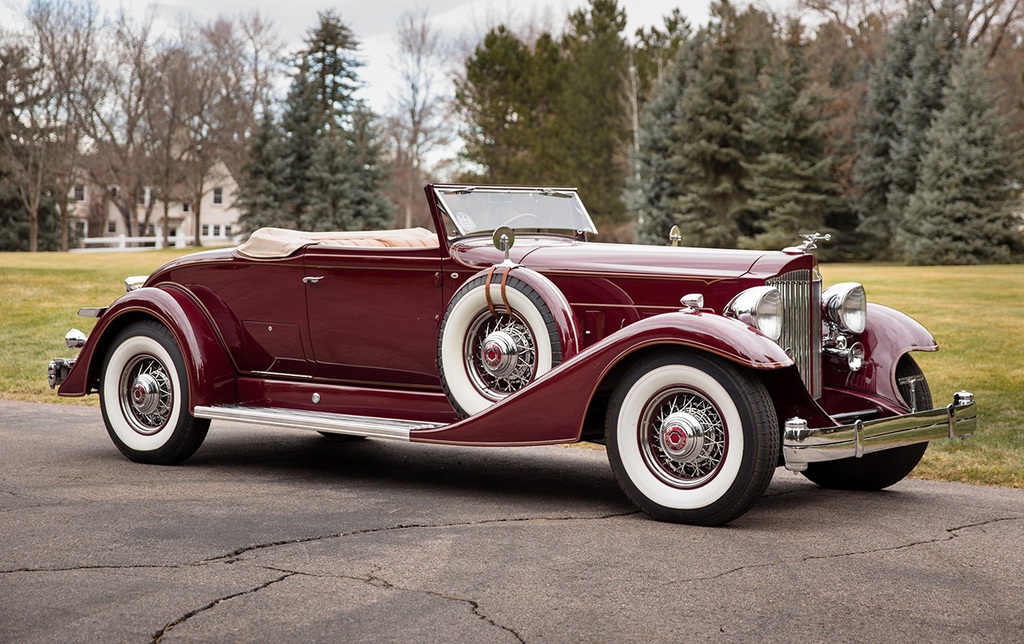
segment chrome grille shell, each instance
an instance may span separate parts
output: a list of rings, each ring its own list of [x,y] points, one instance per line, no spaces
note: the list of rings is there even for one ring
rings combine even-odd
[[[822,394],[821,333],[821,313],[820,304],[822,289],[821,275],[816,270],[793,270],[766,281],[767,285],[777,288],[782,296],[783,308],[783,324],[782,335],[778,342],[793,358],[809,393],[816,399],[820,399]]]

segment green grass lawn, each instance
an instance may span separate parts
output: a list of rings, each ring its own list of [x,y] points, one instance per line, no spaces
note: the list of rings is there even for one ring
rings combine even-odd
[[[930,267],[836,264],[821,267],[826,285],[844,281],[859,281],[865,285],[870,300],[897,308],[917,319],[934,333],[942,349],[938,353],[914,355],[928,377],[937,404],[945,404],[953,392],[964,388],[973,392],[979,403],[979,430],[973,439],[963,442],[935,442],[914,475],[934,479],[1024,487],[1024,266]],[[147,273],[186,251],[166,250],[123,253],[0,253],[0,381],[0,398],[96,405],[96,397],[63,400],[47,387],[44,369],[49,358],[75,354],[63,345],[63,334],[74,325],[89,334],[95,321],[75,315],[81,306],[105,306],[122,293],[124,276]]]

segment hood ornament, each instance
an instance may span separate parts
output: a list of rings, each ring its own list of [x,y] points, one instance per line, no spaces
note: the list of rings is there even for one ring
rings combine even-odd
[[[798,235],[805,241],[798,246],[794,246],[783,249],[783,252],[790,254],[803,254],[809,251],[817,248],[817,242],[822,241],[831,241],[832,237],[831,234],[823,234],[815,233],[802,234]]]

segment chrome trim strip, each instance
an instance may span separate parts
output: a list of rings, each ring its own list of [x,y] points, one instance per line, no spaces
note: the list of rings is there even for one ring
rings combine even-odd
[[[108,307],[86,307],[80,308],[78,312],[78,316],[85,317],[98,318],[102,316],[106,311]]]
[[[408,441],[412,430],[440,428],[445,425],[436,423],[327,413],[277,408],[251,407],[236,405],[221,405],[217,406],[197,406],[193,413],[194,417],[233,422],[239,422],[351,435]]]
[[[305,374],[299,374],[279,372],[269,371],[252,371],[248,373],[255,375],[273,378],[299,379],[312,380],[314,376]]]
[[[966,438],[975,432],[977,421],[976,403],[970,394],[961,392],[955,395],[951,404],[945,407],[877,420],[857,421],[851,425],[814,429],[801,428],[797,423],[788,423],[783,435],[783,453],[787,469],[798,471],[806,469],[808,463],[860,457],[866,454],[908,445],[945,438]]]

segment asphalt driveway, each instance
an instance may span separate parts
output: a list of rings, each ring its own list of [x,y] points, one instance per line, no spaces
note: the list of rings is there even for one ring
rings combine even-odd
[[[490,449],[423,446],[376,440],[333,441],[312,433],[215,423],[201,451],[183,466],[140,466],[123,458],[107,437],[97,408],[0,402],[0,642],[116,641],[553,641],[1024,641],[1024,491],[908,480],[881,494],[825,491],[780,468],[764,499],[749,513],[726,528],[700,528],[657,523],[636,512],[619,491],[602,450],[557,447]]]

